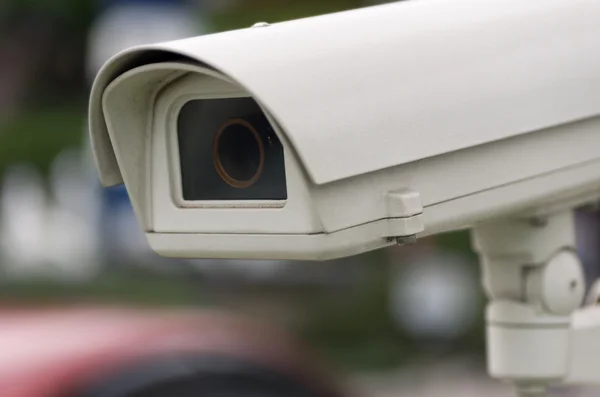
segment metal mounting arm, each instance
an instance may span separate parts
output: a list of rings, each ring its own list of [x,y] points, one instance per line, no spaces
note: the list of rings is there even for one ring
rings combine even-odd
[[[584,277],[579,259],[575,252],[575,230],[573,213],[567,212],[550,216],[540,221],[510,219],[478,225],[474,228],[473,239],[474,248],[480,254],[483,270],[483,282],[490,300],[486,312],[488,369],[491,376],[513,383],[521,396],[543,395],[548,385],[569,381],[582,380],[587,375],[578,365],[588,363],[584,360],[591,354],[583,346],[592,338],[589,326],[584,326],[585,320],[592,320],[586,311],[571,316],[582,302],[585,288]],[[600,315],[595,315],[594,320],[600,337]]]

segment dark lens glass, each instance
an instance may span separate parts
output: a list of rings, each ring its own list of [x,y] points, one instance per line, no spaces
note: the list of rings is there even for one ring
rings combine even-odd
[[[252,185],[260,176],[264,163],[264,151],[263,144],[258,133],[252,125],[240,119],[236,119],[226,122],[215,138],[213,157],[217,171],[226,182],[235,187],[242,188],[246,188]]]
[[[287,193],[283,147],[277,136],[257,103],[252,98],[232,98],[230,99],[194,100],[186,103],[181,110],[177,122],[183,198],[188,201],[211,200],[287,200]]]

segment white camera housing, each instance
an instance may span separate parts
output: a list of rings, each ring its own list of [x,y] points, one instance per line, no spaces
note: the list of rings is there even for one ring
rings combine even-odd
[[[118,54],[103,67],[94,84],[90,104],[90,132],[101,180],[106,186],[125,183],[138,218],[152,248],[163,256],[198,258],[327,259],[357,254],[418,236],[465,228],[480,222],[510,214],[527,215],[588,203],[600,198],[600,5],[594,0],[509,0],[503,1],[427,0],[406,2],[136,48]],[[188,200],[183,197],[177,121],[182,107],[191,100],[212,100],[222,98],[253,98],[284,147],[286,200]],[[218,108],[205,117],[217,117]]]

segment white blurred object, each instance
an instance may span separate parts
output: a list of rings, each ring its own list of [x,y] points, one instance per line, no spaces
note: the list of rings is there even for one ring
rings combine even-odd
[[[51,265],[47,269],[55,274],[48,274],[53,278],[59,278],[67,281],[85,281],[97,275],[99,264],[95,255],[97,247],[93,229],[84,220],[72,213],[62,208],[50,208],[46,226],[50,232],[47,243],[47,252],[48,260]]]
[[[157,42],[174,40],[194,36],[205,33],[204,23],[187,7],[136,3],[134,4],[116,5],[110,8],[99,17],[90,29],[88,47],[88,72],[91,80],[110,57],[127,48],[138,45]]]
[[[55,159],[52,165],[50,175],[50,186],[55,203],[60,207],[66,208],[78,216],[96,221],[100,213],[100,201],[96,193],[95,188],[96,184],[91,176],[91,159],[80,152],[79,150],[73,148],[64,150]]]
[[[83,166],[83,159],[78,150],[68,149],[59,154],[52,165],[51,176],[51,186],[54,200],[48,211],[47,227],[49,231],[47,252],[49,259],[59,270],[63,276],[75,279],[87,279],[97,274],[99,263],[99,215],[100,203],[94,191],[96,187],[85,171],[89,168]]]
[[[85,173],[79,154],[73,150],[67,150],[59,155],[52,166],[50,178],[51,196],[47,195],[43,179],[36,169],[28,165],[13,166],[6,174],[2,190],[0,219],[2,263],[8,276],[16,278],[33,277],[41,277],[59,279],[66,281],[84,281],[98,273],[98,202],[94,199],[93,188],[90,179]]]
[[[479,288],[479,283],[472,271],[474,267],[469,265],[469,261],[462,256],[443,251],[439,252],[434,251],[417,255],[407,262],[398,266],[394,272],[391,304],[392,314],[397,325],[411,335],[417,338],[431,339],[446,341],[462,336],[474,324],[479,308],[479,298],[477,292]]]
[[[15,276],[34,273],[39,271],[46,261],[46,236],[45,231],[47,200],[42,178],[34,167],[26,165],[17,165],[7,170],[3,183],[0,207],[0,223],[3,266],[9,276]]]

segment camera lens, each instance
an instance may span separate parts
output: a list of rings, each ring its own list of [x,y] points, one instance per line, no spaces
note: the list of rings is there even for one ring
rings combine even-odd
[[[258,104],[251,98],[238,98],[208,99],[192,100],[186,103],[180,111],[177,123],[177,132],[180,164],[182,199],[189,201],[286,200],[287,194],[284,148],[282,144],[266,116]]]
[[[213,161],[218,174],[225,182],[234,187],[239,188],[247,188],[251,186],[260,178],[264,165],[264,147],[259,134],[254,126],[247,121],[242,119],[232,119],[225,122],[218,131],[215,137],[213,147]]]

